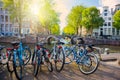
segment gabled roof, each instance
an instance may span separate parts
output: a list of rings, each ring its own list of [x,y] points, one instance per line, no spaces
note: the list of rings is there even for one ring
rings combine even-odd
[[[116,6],[120,6],[120,4],[116,4],[118,5],[114,5]]]

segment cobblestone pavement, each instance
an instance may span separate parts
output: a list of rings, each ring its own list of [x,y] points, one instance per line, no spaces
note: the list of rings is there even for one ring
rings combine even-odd
[[[59,73],[55,71],[55,68],[53,72],[49,72],[46,67],[42,66],[42,70],[39,73],[37,77],[34,77],[32,73],[33,72],[32,69],[33,69],[31,65],[27,65],[24,69],[23,72],[24,70],[24,75],[23,80],[120,80],[120,69],[119,67],[111,66],[107,64],[100,64],[99,68],[98,69],[95,73],[89,75],[85,75],[80,72],[76,64],[74,63],[70,64],[68,66],[68,64],[64,66],[64,69]],[[6,66],[5,65],[2,69],[1,67],[0,76],[0,80],[17,80],[13,72],[11,75],[7,70]]]

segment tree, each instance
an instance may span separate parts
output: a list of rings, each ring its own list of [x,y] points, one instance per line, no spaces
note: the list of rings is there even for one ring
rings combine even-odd
[[[38,23],[36,24],[40,24],[35,26],[34,27],[38,29],[40,28],[38,27],[43,27],[47,30],[50,35],[51,32],[50,30],[52,26],[53,28],[56,24],[58,25],[60,20],[59,20],[58,16],[59,17],[57,12],[55,12],[55,10],[53,8],[53,4],[52,0],[2,0],[3,4],[4,4],[4,8],[8,10],[10,14],[11,18],[11,19],[14,23],[18,23],[19,25],[19,32],[21,35],[21,28],[23,20],[23,19],[27,17],[29,20],[33,19],[35,19],[31,21]],[[32,3],[37,4],[39,5],[38,9],[39,7],[39,11],[37,17],[34,17],[36,16],[32,14],[30,9],[32,9],[30,8],[34,6],[31,4],[34,4]]]
[[[75,30],[74,27],[73,27],[69,25],[68,24],[65,28],[64,26],[63,32],[64,34],[71,35],[75,34]]]
[[[3,4],[4,4],[4,8],[8,10],[10,14],[11,21],[14,23],[18,23],[19,27],[19,33],[21,36],[21,29],[23,18],[26,17],[24,16],[28,14],[26,12],[28,8],[28,4],[29,0],[23,0],[25,1],[21,0],[2,0]]]
[[[113,17],[114,21],[113,26],[118,29],[120,29],[120,10],[118,10],[114,15]]]
[[[82,13],[85,8],[84,6],[80,5],[78,6],[76,6],[72,8],[70,13],[68,14],[67,21],[68,25],[70,25],[72,26],[68,28],[70,28],[73,27],[76,33],[77,34],[81,35],[82,33],[82,22],[81,24],[82,20]],[[78,31],[79,27],[81,31],[80,32],[79,34]],[[65,29],[66,29],[66,28],[65,27]]]
[[[51,32],[51,34],[59,35],[60,31],[60,28],[58,24],[57,24],[53,26],[52,26],[50,30]]]
[[[42,0],[42,3],[39,4],[43,6],[41,7],[39,15],[40,24],[47,29],[49,35],[51,32],[51,28],[56,26],[57,25],[58,25],[60,20],[59,21],[59,16],[57,12],[53,9],[53,2],[50,0]],[[58,27],[58,28],[59,28],[60,27]]]
[[[99,26],[102,26],[104,22],[103,18],[101,16],[100,18],[100,13],[98,9],[95,7],[88,7],[90,8],[86,8],[83,12],[82,15],[83,19],[82,17],[82,23],[84,27],[85,25],[86,30],[87,28],[88,33],[92,35],[93,29],[95,28],[99,28]]]

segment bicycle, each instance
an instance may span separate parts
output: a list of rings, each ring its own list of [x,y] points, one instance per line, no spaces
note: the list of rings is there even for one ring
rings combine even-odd
[[[93,51],[97,57],[100,62],[102,60],[101,53],[102,53],[99,47],[97,47],[94,45],[88,47],[89,49],[89,51]],[[84,39],[78,36],[72,36],[71,39],[71,43],[74,44],[81,42],[79,43],[85,44],[85,41],[83,40]]]
[[[65,55],[66,57],[65,64],[69,64],[74,61],[75,61],[79,68],[79,69],[82,73],[87,75],[92,73],[96,71],[98,67],[99,63],[97,56],[92,52],[89,52],[87,49],[87,47],[91,47],[92,45],[78,44],[76,45],[74,45],[70,47],[68,46],[63,46],[64,48]],[[93,63],[95,64],[92,64]]]
[[[51,43],[54,45],[51,50],[50,53],[50,60],[52,61],[53,60],[55,64],[55,68],[57,72],[59,72],[63,69],[65,62],[65,56],[62,46],[62,42],[58,41],[52,41]]]
[[[34,76],[37,76],[39,69],[39,67],[40,69],[42,64],[43,66],[43,64],[47,66],[48,70],[48,71],[52,72],[53,70],[52,62],[50,62],[49,57],[50,59],[50,54],[47,48],[44,47],[44,44],[40,43],[37,43],[35,47],[34,52],[32,58],[32,64],[34,68]]]
[[[11,48],[7,48],[6,51],[7,51],[6,54],[8,59],[7,64],[7,68],[10,73],[12,73],[14,71],[13,68],[13,54],[12,53],[13,49]]]
[[[13,72],[14,69],[15,74],[17,78],[17,79],[21,80],[23,75],[22,74],[22,69],[30,60],[31,56],[31,52],[29,47],[27,46],[23,46],[22,40],[21,38],[20,42],[14,42],[10,43],[13,45],[13,48],[9,50],[11,51],[9,55],[8,56],[8,61],[7,65],[8,71]],[[13,65],[13,69],[11,71],[10,67],[10,64],[12,63]],[[12,61],[14,62],[12,62],[11,61]]]

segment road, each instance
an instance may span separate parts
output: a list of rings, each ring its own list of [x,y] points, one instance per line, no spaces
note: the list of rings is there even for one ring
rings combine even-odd
[[[68,64],[64,66],[64,69],[59,73],[55,71],[55,68],[53,72],[50,72],[46,69],[48,68],[43,65],[42,68],[37,77],[34,77],[32,72],[33,69],[31,65],[27,65],[24,69],[24,71],[23,69],[24,75],[23,80],[120,80],[120,68],[118,67],[108,65],[104,64],[100,64],[98,70],[94,73],[89,75],[85,75],[80,72],[76,64],[74,63],[70,64],[68,66]],[[0,80],[17,80],[15,76],[14,71],[13,73],[9,73],[7,70],[6,65],[5,66],[1,68],[0,73]]]

